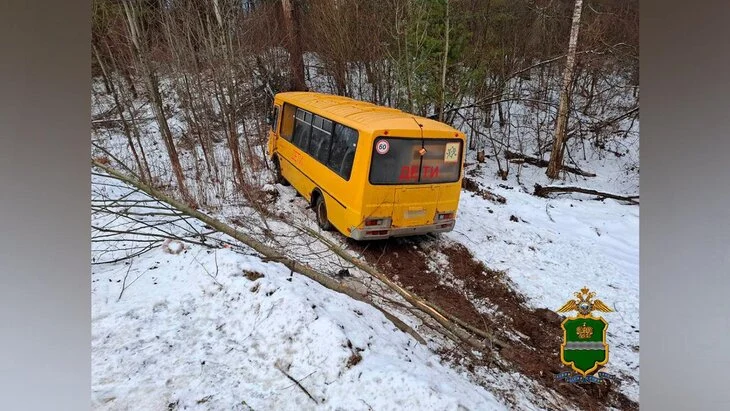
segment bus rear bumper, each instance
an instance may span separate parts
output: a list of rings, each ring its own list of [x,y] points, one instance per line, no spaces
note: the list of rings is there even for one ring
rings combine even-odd
[[[455,225],[455,220],[451,220],[434,224],[410,227],[405,227],[369,228],[356,228],[351,230],[350,237],[356,240],[367,240],[386,239],[392,237],[400,237],[418,235],[423,235],[431,233],[440,233],[452,231]]]

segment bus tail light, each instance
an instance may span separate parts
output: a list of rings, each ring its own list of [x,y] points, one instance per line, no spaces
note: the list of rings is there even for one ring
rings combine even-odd
[[[367,227],[389,227],[391,224],[391,219],[389,218],[368,218],[367,220],[366,218],[364,225]]]
[[[450,220],[454,219],[455,215],[455,213],[451,212],[449,213],[439,213],[437,216],[437,220],[440,221],[446,220]]]

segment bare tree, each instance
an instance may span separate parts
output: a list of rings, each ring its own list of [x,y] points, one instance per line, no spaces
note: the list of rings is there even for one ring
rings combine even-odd
[[[438,121],[444,121],[444,112],[446,88],[446,78],[448,62],[449,44],[449,33],[450,29],[449,24],[450,23],[449,16],[449,0],[445,0],[445,15],[444,22],[445,26],[444,33],[445,40],[444,41],[444,45],[442,69],[440,87],[440,98],[438,114]]]
[[[564,71],[562,88],[552,151],[550,161],[546,172],[547,176],[554,179],[558,177],[563,164],[563,159],[565,147],[566,133],[570,100],[571,87],[573,80],[576,56],[577,42],[580,26],[580,22],[583,0],[576,0],[573,16],[566,65]]]

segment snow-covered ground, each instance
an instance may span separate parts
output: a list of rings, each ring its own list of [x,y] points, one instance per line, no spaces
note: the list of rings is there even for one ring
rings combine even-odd
[[[227,248],[212,249],[188,244],[178,255],[176,245],[164,250],[162,246],[132,260],[94,266],[92,272],[92,404],[95,409],[132,410],[188,409],[367,410],[420,410],[424,409],[463,410],[507,409],[493,395],[461,374],[441,364],[439,356],[397,329],[373,307],[327,289],[277,263],[263,262],[260,258]],[[95,187],[116,199],[124,188],[98,185],[112,180],[94,176]],[[99,214],[92,217],[92,225],[103,226],[111,222],[112,216]],[[133,236],[117,236],[120,248]],[[299,382],[301,389],[289,376]]]

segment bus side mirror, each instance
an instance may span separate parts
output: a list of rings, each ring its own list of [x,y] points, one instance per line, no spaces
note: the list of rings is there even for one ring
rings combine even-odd
[[[273,117],[271,113],[268,113],[266,119],[267,124],[271,127],[273,127]]]

